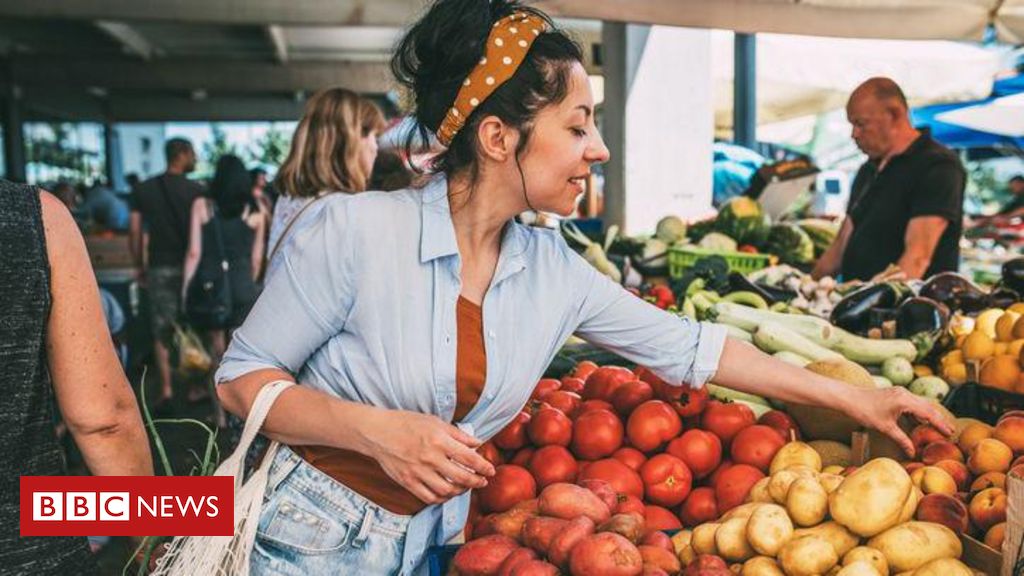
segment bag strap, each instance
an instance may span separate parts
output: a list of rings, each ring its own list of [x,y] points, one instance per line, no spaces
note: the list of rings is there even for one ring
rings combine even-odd
[[[260,431],[271,408],[281,393],[296,383],[285,380],[277,380],[263,386],[252,405],[245,423],[241,437],[235,451],[222,463],[221,468],[233,472],[235,479],[235,491],[241,486],[245,469],[241,464],[254,440]],[[228,467],[229,461],[232,461]]]
[[[288,234],[292,229],[295,222],[299,221],[299,217],[311,206],[327,196],[326,194],[322,194],[308,202],[289,220],[284,230],[278,238],[278,242],[274,243],[269,256],[267,256],[266,261],[268,262],[273,259],[274,256],[278,255],[278,251],[285,243],[285,239],[288,238]]]
[[[208,209],[210,216],[209,222],[213,225],[214,234],[219,254],[220,264],[223,271],[226,272],[230,269],[230,264],[228,260],[224,244],[221,224],[215,203],[209,200]]]

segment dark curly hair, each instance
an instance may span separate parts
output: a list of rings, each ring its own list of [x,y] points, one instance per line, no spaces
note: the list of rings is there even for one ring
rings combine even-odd
[[[493,115],[520,131],[522,137],[516,150],[517,155],[526,147],[537,112],[547,106],[561,102],[568,94],[572,64],[584,62],[582,52],[578,44],[555,25],[546,14],[514,0],[436,0],[422,18],[409,29],[399,44],[391,62],[391,68],[397,80],[411,92],[415,101],[415,128],[408,134],[405,144],[406,152],[411,155],[415,143],[428,141],[429,135],[435,133],[452,105],[463,82],[484,55],[486,42],[494,22],[515,12],[526,12],[537,16],[547,23],[548,29],[535,39],[525,59],[514,75],[476,108],[446,150],[434,158],[428,169],[449,175],[469,169],[472,182],[478,177],[478,144],[476,133],[481,119]]]

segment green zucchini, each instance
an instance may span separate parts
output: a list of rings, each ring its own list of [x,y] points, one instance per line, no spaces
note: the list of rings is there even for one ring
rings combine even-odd
[[[725,324],[718,324],[721,326],[725,327],[728,333],[728,336],[737,340],[752,343],[753,341],[753,335],[750,333],[737,327]]]
[[[763,310],[768,310],[768,305],[765,299],[757,293],[750,291],[737,291],[729,294],[723,297],[721,301],[739,304]]]
[[[706,384],[710,396],[721,401],[737,401],[741,400],[747,402],[755,403],[765,406],[769,406],[768,400],[760,396],[731,389],[711,383]]]
[[[782,361],[802,368],[811,362],[810,360],[805,357],[793,352],[783,350],[773,354],[774,357]]]

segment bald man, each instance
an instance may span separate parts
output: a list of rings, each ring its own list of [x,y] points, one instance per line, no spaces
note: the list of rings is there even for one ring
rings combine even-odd
[[[962,206],[966,175],[957,155],[911,125],[906,98],[897,84],[888,78],[873,78],[861,84],[852,94],[846,108],[848,119],[852,125],[852,136],[858,147],[869,158],[855,176],[846,217],[836,240],[822,256],[812,272],[813,277],[841,274],[844,280],[858,279],[868,280],[892,264],[897,264],[909,278],[923,278],[939,272],[957,270],[963,211]]]

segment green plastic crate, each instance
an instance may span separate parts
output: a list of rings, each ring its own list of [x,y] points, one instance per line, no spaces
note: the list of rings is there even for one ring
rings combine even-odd
[[[772,256],[765,254],[754,254],[742,252],[733,252],[705,249],[693,246],[671,247],[668,252],[669,275],[673,278],[678,278],[682,276],[685,270],[694,265],[699,259],[710,256],[720,256],[725,259],[731,271],[747,274],[764,268],[770,265]]]

